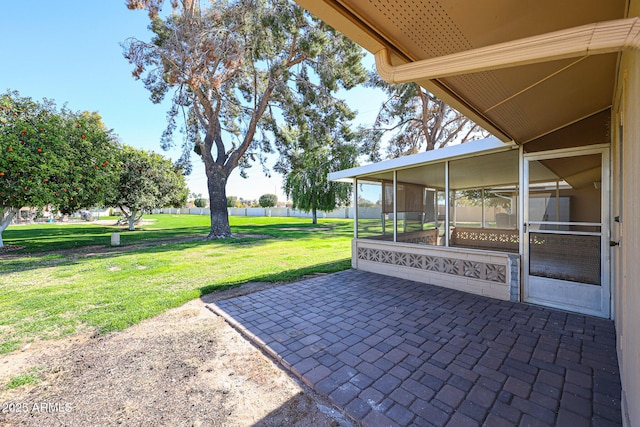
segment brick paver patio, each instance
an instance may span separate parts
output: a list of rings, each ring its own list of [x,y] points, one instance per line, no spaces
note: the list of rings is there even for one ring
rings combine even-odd
[[[363,426],[476,426],[616,426],[621,425],[620,395],[621,391],[615,346],[615,330],[611,321],[523,304],[501,301],[447,289],[360,271],[349,270],[218,302],[210,306],[315,390],[323,394]]]

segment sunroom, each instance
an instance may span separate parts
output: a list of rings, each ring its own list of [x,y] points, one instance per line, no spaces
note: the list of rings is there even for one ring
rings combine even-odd
[[[604,231],[607,180],[608,146],[602,145],[529,153],[514,143],[503,143],[494,137],[332,173],[330,179],[353,183],[356,213],[352,249],[353,268],[414,280],[505,300],[530,302],[605,317],[609,315],[607,251],[603,251],[607,235]]]

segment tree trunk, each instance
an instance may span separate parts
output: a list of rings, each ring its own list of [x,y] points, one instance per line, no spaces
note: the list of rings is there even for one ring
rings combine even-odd
[[[130,216],[128,216],[128,230],[130,231],[134,231],[135,229],[135,224],[136,220],[137,212],[132,210],[130,213]]]
[[[312,224],[317,224],[317,214],[316,191],[315,187],[316,181],[315,176],[316,178],[315,171],[314,171],[311,178],[311,190],[312,192],[311,197],[312,219]]]
[[[207,239],[218,239],[231,237],[231,232],[230,228],[227,208],[226,191],[227,176],[222,167],[214,163],[215,164],[205,166],[207,178],[208,189],[210,204],[210,212],[211,228]]]
[[[4,247],[3,239],[2,238],[2,234],[11,222],[14,217],[18,211],[17,209],[13,208],[9,208],[7,210],[3,209],[0,209],[0,248]]]

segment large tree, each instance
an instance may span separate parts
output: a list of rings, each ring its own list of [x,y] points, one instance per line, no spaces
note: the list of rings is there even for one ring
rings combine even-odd
[[[63,214],[69,214],[81,209],[103,204],[106,193],[109,189],[113,175],[114,159],[117,147],[114,136],[105,128],[98,113],[72,112],[65,109],[58,110],[52,101],[36,102],[15,92],[0,94],[0,247],[3,246],[2,233],[22,207],[41,208],[49,206]]]
[[[155,208],[168,207],[181,207],[186,202],[188,191],[182,171],[175,168],[171,161],[156,153],[148,152],[125,145],[119,152],[120,160],[118,166],[114,189],[106,202],[107,206],[119,207],[128,224],[128,230],[134,230],[136,222],[140,220],[143,214]]]
[[[125,56],[135,67],[134,76],[142,79],[154,102],[160,102],[168,91],[173,91],[172,107],[168,114],[169,126],[163,137],[163,144],[169,147],[178,114],[182,111],[187,125],[181,162],[188,163],[190,151],[195,151],[202,159],[206,171],[211,213],[210,238],[231,236],[226,205],[226,183],[232,171],[237,167],[244,169],[254,160],[264,160],[264,154],[272,151],[269,134],[276,126],[276,121],[293,122],[310,108],[316,108],[326,96],[332,96],[341,88],[350,88],[364,81],[365,73],[361,65],[362,49],[288,0],[238,0],[206,2],[206,6],[195,0],[172,1],[173,13],[165,18],[159,12],[163,0],[128,0],[129,8],[146,8],[152,20],[150,28],[155,35],[150,43],[132,39],[125,42]],[[301,87],[307,88],[304,103],[300,103],[298,94]]]
[[[382,89],[388,97],[381,107],[372,127],[361,129],[361,138],[363,142],[363,151],[369,155],[372,160],[380,160],[383,147],[385,145],[386,157],[393,158],[444,147],[454,142],[461,143],[488,136],[487,132],[438,98],[415,83],[391,84],[381,79],[377,73],[370,73],[367,86]]]
[[[326,145],[314,144],[308,145],[300,144],[299,134],[293,130],[287,132],[291,137],[288,143],[293,148],[276,164],[276,169],[284,175],[284,189],[288,196],[292,198],[292,207],[307,212],[311,212],[313,225],[317,223],[317,211],[332,211],[339,205],[345,205],[350,202],[351,192],[351,184],[347,183],[333,182],[328,180],[328,173],[356,166],[358,153],[354,145],[338,141]]]
[[[355,114],[344,102],[326,97],[319,108],[307,108],[306,113],[275,132],[278,149],[281,155],[274,169],[284,175],[284,189],[288,196],[292,198],[293,207],[308,212],[312,212],[313,225],[317,223],[317,211],[331,211],[339,205],[349,203],[351,195],[351,184],[328,181],[328,173],[357,166],[358,151],[354,143],[354,135],[350,127],[350,121],[355,118]]]

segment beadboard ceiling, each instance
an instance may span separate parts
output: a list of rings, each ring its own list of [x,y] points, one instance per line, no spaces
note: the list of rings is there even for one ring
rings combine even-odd
[[[626,0],[551,0],[529,1],[497,0],[295,0],[301,5],[373,53],[383,48],[391,49],[393,61],[398,64],[437,57],[592,23],[625,18]],[[525,144],[608,109],[612,103],[619,53],[597,55],[567,59],[435,79],[418,82],[423,86],[482,125],[503,141],[513,140],[520,144]]]

